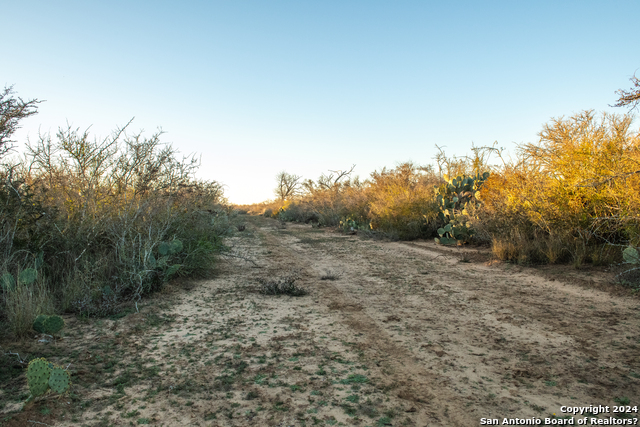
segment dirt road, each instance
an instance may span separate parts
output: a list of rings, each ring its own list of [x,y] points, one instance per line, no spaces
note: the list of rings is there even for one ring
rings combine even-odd
[[[221,262],[219,277],[192,285],[189,290],[168,291],[149,300],[139,313],[99,324],[77,324],[78,335],[104,344],[103,348],[119,349],[123,362],[104,383],[91,384],[81,366],[75,374],[90,404],[74,417],[89,425],[125,425],[129,424],[220,426],[402,425],[417,426],[481,426],[481,419],[529,418],[562,418],[561,406],[607,405],[610,412],[597,415],[602,418],[637,414],[613,414],[614,406],[640,404],[640,319],[639,300],[546,278],[535,270],[504,264],[487,265],[456,251],[447,254],[430,243],[381,242],[297,224],[278,229],[276,220],[247,216],[247,229],[231,240],[236,252],[255,261],[255,265],[237,257]],[[296,284],[310,292],[304,297],[260,295],[258,278],[276,278],[295,270],[300,274]],[[567,278],[573,267],[566,266],[556,269]],[[59,425],[80,425],[58,418]],[[104,361],[89,369],[104,368]],[[130,382],[121,379],[129,371]]]

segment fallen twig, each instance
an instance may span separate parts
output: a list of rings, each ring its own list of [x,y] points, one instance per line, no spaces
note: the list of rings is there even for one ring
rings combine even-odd
[[[8,352],[4,354],[7,355],[13,355],[17,356],[18,360],[19,363],[24,365],[24,364],[28,363],[20,357],[18,353],[10,352]]]
[[[243,260],[251,263],[256,268],[264,268],[264,267],[259,265],[253,260],[247,257],[240,255],[234,254],[227,252],[221,252],[220,255],[225,256],[242,259]]]

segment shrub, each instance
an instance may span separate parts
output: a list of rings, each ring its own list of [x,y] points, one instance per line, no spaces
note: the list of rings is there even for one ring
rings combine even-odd
[[[435,219],[438,209],[433,196],[433,185],[439,181],[431,169],[418,167],[409,163],[405,163],[392,170],[384,170],[372,173],[371,180],[363,182],[349,176],[350,172],[333,172],[328,175],[322,175],[316,182],[309,180],[304,183],[305,193],[280,208],[277,215],[283,221],[313,222],[323,226],[338,226],[349,233],[352,229],[363,230],[372,230],[405,239],[430,236],[436,231]]]
[[[372,229],[390,233],[396,233],[400,239],[414,239],[420,237],[431,237],[436,229],[436,217],[439,209],[433,193],[433,186],[439,181],[431,169],[421,170],[411,163],[405,163],[390,171],[384,170],[372,173],[372,181],[368,189],[369,209]]]
[[[637,165],[640,160],[640,136],[630,130],[632,117],[604,114],[599,121],[592,111],[585,111],[567,119],[554,119],[541,130],[539,143],[520,145],[517,160],[506,164],[503,169],[491,175],[480,192],[484,207],[478,212],[483,233],[503,247],[509,247],[506,241],[514,241],[515,250],[495,250],[496,255],[504,259],[517,259],[522,256],[550,262],[571,260],[576,266],[586,261],[600,260],[598,248],[608,244],[638,243],[640,239],[640,195],[631,189],[640,187],[640,176],[637,172]]]
[[[325,274],[321,275],[320,280],[329,280],[331,281],[340,279],[340,274],[337,272],[333,270],[325,270]]]
[[[554,119],[544,126],[538,142],[519,145],[514,160],[505,161],[496,147],[471,147],[472,156],[448,158],[440,148],[436,158],[438,173],[430,166],[422,167],[407,163],[372,173],[370,179],[362,182],[350,176],[353,170],[332,172],[314,181],[308,180],[302,183],[303,193],[287,203],[274,206],[270,214],[284,221],[318,221],[318,225],[339,226],[343,231],[371,230],[402,239],[435,237],[446,243],[474,241],[491,245],[496,257],[521,263],[550,263],[571,262],[577,267],[584,263],[609,264],[621,261],[620,246],[640,245],[640,180],[640,133],[631,129],[632,115],[604,114],[599,118],[591,111],[584,111],[571,117]],[[497,152],[503,162],[501,167],[489,165],[489,156]],[[433,194],[434,185],[441,197]]]
[[[0,172],[0,277],[34,268],[37,261],[38,280],[33,284],[20,287],[11,292],[3,288],[2,305],[15,333],[26,333],[37,314],[51,311],[54,304],[60,309],[95,314],[106,314],[115,310],[121,301],[138,298],[156,289],[173,276],[203,275],[212,270],[216,255],[223,247],[222,240],[231,230],[221,184],[194,179],[199,162],[193,157],[178,159],[173,148],[160,142],[160,132],[146,138],[139,134],[128,136],[123,127],[104,140],[91,140],[88,133],[68,128],[59,130],[55,138],[42,134],[35,144],[28,144],[23,159],[4,165]],[[181,241],[181,246],[169,254],[162,254],[163,243]],[[153,261],[167,255],[166,264]]]

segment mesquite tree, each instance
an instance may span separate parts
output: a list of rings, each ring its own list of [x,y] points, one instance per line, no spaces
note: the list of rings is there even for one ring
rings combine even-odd
[[[10,138],[15,131],[19,128],[18,124],[21,119],[28,117],[37,113],[37,104],[42,102],[36,99],[25,101],[18,97],[13,97],[13,86],[5,87],[0,94],[0,158],[13,148],[11,144],[13,142]]]
[[[275,190],[276,195],[281,201],[289,200],[297,194],[299,188],[301,176],[299,176],[282,171],[276,176],[277,186]]]

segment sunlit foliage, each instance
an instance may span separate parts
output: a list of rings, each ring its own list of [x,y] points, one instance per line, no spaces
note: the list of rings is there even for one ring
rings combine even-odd
[[[197,180],[194,175],[199,163],[195,157],[179,158],[173,147],[160,143],[161,132],[145,138],[140,134],[128,135],[122,127],[103,140],[89,138],[89,134],[69,127],[59,131],[55,137],[41,134],[36,142],[28,144],[21,158],[8,159],[0,171],[0,277],[18,277],[26,269],[37,269],[37,279],[32,284],[0,289],[3,301],[2,308],[16,333],[24,333],[36,315],[57,310],[77,311],[87,314],[111,313],[124,300],[137,299],[162,285],[170,276],[203,274],[212,269],[215,254],[222,248],[222,238],[229,230],[226,204],[220,183]],[[179,251],[162,253],[162,246],[172,242]]]
[[[543,126],[537,142],[519,145],[513,159],[504,159],[502,151],[492,146],[471,148],[471,156],[449,158],[439,146],[434,167],[404,163],[395,168],[376,171],[365,181],[337,172],[304,182],[305,192],[286,206],[278,206],[271,212],[281,219],[340,226],[347,231],[379,232],[393,238],[409,239],[438,237],[437,230],[444,225],[434,190],[446,184],[445,177],[489,176],[464,213],[464,221],[472,220],[474,231],[473,238],[461,240],[491,245],[497,258],[525,263],[572,262],[576,267],[586,262],[607,264],[621,260],[621,248],[640,244],[640,135],[632,126],[632,115],[603,114],[599,117],[592,111],[584,111],[570,117],[554,119]]]
[[[578,265],[588,259],[598,262],[604,243],[639,243],[640,207],[640,143],[638,132],[631,129],[632,117],[604,114],[599,118],[591,111],[585,111],[568,118],[554,119],[543,127],[538,144],[525,144],[519,147],[517,160],[506,163],[500,173],[492,174],[481,193],[484,204],[481,215],[486,233],[494,240],[494,246],[504,247],[513,241],[513,248],[503,258],[526,260],[530,258],[552,262],[568,258]]]

